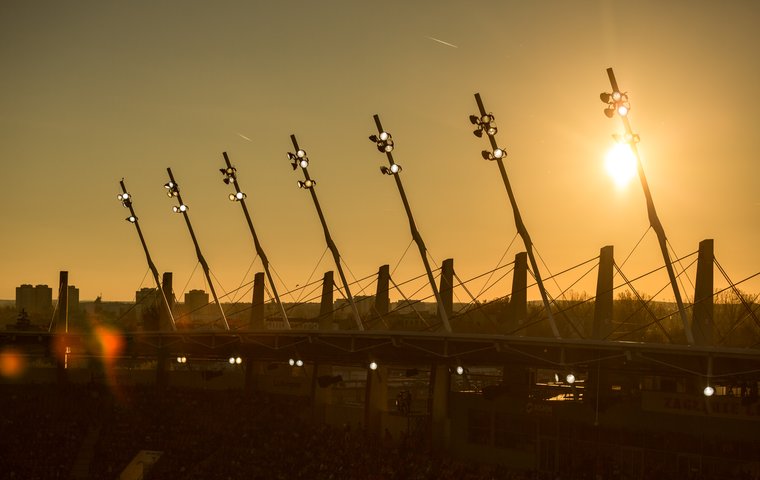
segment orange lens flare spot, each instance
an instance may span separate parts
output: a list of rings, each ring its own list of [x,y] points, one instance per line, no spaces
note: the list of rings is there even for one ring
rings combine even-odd
[[[124,348],[124,343],[122,338],[117,331],[106,327],[97,327],[94,332],[103,356],[106,359],[111,359],[120,355]]]
[[[7,378],[16,378],[22,375],[26,368],[26,359],[13,349],[7,349],[0,352],[0,376]]]

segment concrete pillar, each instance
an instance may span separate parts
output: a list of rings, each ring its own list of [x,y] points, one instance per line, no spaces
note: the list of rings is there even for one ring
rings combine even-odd
[[[59,278],[59,289],[56,321],[55,328],[55,332],[63,334],[68,332],[68,271],[60,271]]]
[[[173,283],[173,276],[172,272],[164,272],[162,276],[162,288],[170,311],[173,311],[174,306]],[[170,317],[169,319],[169,314],[166,310],[163,299],[159,298],[158,301],[160,314],[159,319],[160,319],[159,328],[162,331],[172,331]]]
[[[449,319],[452,317],[453,311],[453,288],[454,266],[453,259],[445,259],[442,264],[441,271],[440,283],[439,287],[440,297],[443,304],[444,311]]]
[[[68,363],[68,357],[67,350],[69,346],[66,340],[66,335],[68,331],[68,271],[60,271],[59,278],[59,289],[57,309],[57,314],[54,327],[54,331],[57,339],[53,340],[57,373],[57,379],[59,386],[67,385],[68,381],[67,369]]]
[[[713,324],[713,308],[714,304],[713,297],[714,280],[713,275],[714,253],[714,239],[707,239],[700,242],[699,247],[692,324],[692,328],[696,345],[712,346],[714,341],[713,336],[714,331]]]
[[[249,326],[251,330],[266,330],[264,295],[265,289],[264,281],[265,281],[263,272],[257,272],[254,276],[251,316],[250,315]]]
[[[506,330],[510,331],[520,327],[527,321],[527,275],[528,261],[526,252],[518,252],[515,257],[513,275],[512,288],[508,311],[506,326]]]
[[[601,248],[600,253],[593,323],[592,332],[592,339],[602,340],[612,331],[613,311],[613,280],[614,250],[613,246],[606,246]]]
[[[388,399],[388,368],[383,366],[379,366],[376,370],[367,369],[367,375],[365,395],[365,429],[368,434],[372,436],[380,436],[383,431],[382,416],[387,411]]]
[[[390,274],[389,265],[382,265],[378,271],[378,275],[374,309],[376,315],[382,316],[387,315],[390,310],[389,290]]]
[[[329,271],[324,273],[320,307],[319,324],[319,330],[331,330],[332,328],[334,316],[334,302],[333,298],[334,292],[334,271]]]
[[[432,447],[437,450],[446,450],[450,445],[451,436],[450,427],[449,404],[450,394],[451,376],[448,365],[434,364],[431,369],[430,378],[431,403],[430,407],[431,423]]]

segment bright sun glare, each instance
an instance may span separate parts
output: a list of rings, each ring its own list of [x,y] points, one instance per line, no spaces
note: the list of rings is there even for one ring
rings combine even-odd
[[[624,187],[633,179],[637,172],[637,166],[635,157],[628,144],[615,144],[609,151],[606,156],[605,163],[605,167],[609,175],[610,175],[618,188]]]

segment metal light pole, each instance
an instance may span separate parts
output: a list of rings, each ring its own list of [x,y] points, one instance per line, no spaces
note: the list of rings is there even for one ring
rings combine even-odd
[[[483,159],[496,161],[512,207],[517,230],[523,241],[534,274],[553,334],[557,339],[561,337],[551,310],[550,304],[533,251],[532,241],[523,221],[502,160],[508,155],[503,148],[498,147],[495,138],[497,131],[493,114],[486,112],[480,94],[476,92],[475,96],[480,116],[470,115],[470,121],[478,128],[472,133],[481,138],[484,132],[489,141],[492,151],[482,151]]]
[[[225,330],[230,330],[230,328],[221,304],[218,298],[210,276],[210,272],[209,267],[200,249],[187,212],[188,208],[183,202],[180,194],[178,185],[173,176],[171,169],[167,168],[169,177],[169,181],[165,186],[168,191],[167,195],[170,197],[176,197],[178,201],[178,205],[171,208],[176,213],[182,213],[194,244],[197,258],[203,270],[214,300],[217,305],[224,323]]]
[[[123,178],[120,182],[122,193],[116,196],[120,200],[123,206],[129,209],[130,215],[125,219],[135,225],[138,235],[144,251],[149,268],[151,271],[157,286],[167,318],[169,319],[172,330],[176,331],[176,325],[166,294],[163,289],[162,283],[159,279],[157,268],[153,262],[149,252],[136,215],[132,203],[132,196],[127,192]]]
[[[347,298],[350,304],[355,321],[358,330],[363,331],[364,327],[359,313],[355,303],[341,265],[339,251],[330,234],[314,188],[317,182],[309,177],[308,168],[309,160],[304,149],[300,149],[295,135],[291,135],[291,140],[296,153],[287,152],[288,157],[294,170],[299,167],[303,170],[304,176],[304,181],[297,181],[298,188],[303,188],[309,191],[319,217],[324,233],[327,245],[333,255],[334,261],[345,290]]]
[[[368,138],[376,144],[378,149],[381,153],[385,153],[389,162],[389,167],[381,166],[381,172],[394,177],[400,195],[408,218],[412,236],[419,250],[420,255],[427,274],[429,283],[433,292],[436,302],[439,315],[446,331],[447,332],[452,332],[451,326],[438,289],[435,282],[427,256],[427,250],[423,240],[416,226],[407,197],[406,196],[400,176],[401,166],[395,163],[391,152],[394,147],[394,143],[390,134],[384,130],[380,121],[379,117],[376,113],[373,117],[378,131],[378,135],[373,135]]]
[[[616,113],[621,119],[625,129],[625,138],[621,140],[628,144],[636,159],[638,174],[646,199],[649,222],[656,234],[670,282],[689,345],[694,343],[693,333],[689,324],[667,247],[667,238],[663,227],[657,215],[656,211],[637,147],[637,143],[641,140],[638,134],[634,134],[628,118],[630,107],[627,93],[620,91],[612,68],[608,68],[607,72],[612,88],[612,93],[603,92],[600,96],[601,101],[609,106],[603,111],[607,117],[612,118]]]
[[[257,235],[250,215],[245,202],[246,196],[240,189],[236,174],[236,168],[232,166],[227,153],[223,151],[223,156],[226,164],[226,168],[219,169],[224,176],[223,181],[227,184],[233,184],[236,193],[228,195],[231,201],[239,202],[241,206],[251,233],[253,238],[255,249],[261,259],[264,270],[271,287],[275,301],[280,310],[287,329],[292,329],[286,312],[278,294],[275,283],[269,269],[269,263],[266,255],[260,243]]]

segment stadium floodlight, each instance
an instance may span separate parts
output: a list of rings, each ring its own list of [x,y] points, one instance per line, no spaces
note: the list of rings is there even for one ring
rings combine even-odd
[[[395,147],[395,144],[392,138],[391,134],[385,131],[382,131],[377,135],[374,134],[369,136],[369,140],[375,143],[378,150],[382,153],[389,153],[393,151]]]
[[[163,186],[167,189],[167,196],[171,198],[172,197],[177,197],[179,193],[179,188],[176,182],[170,181]]]
[[[291,165],[294,171],[299,167],[303,169],[307,168],[309,164],[309,160],[306,153],[304,149],[297,149],[296,153],[287,152],[287,158],[292,162]]]
[[[420,234],[417,228],[402,184],[400,172],[402,170],[401,166],[395,163],[392,152],[395,146],[391,135],[382,125],[378,114],[373,116],[378,133],[368,136],[369,140],[376,144],[378,151],[385,154],[388,161],[388,165],[381,166],[380,170],[382,174],[393,176],[400,195],[408,218],[413,240],[417,245],[428,278],[428,282],[433,292],[436,302],[439,317],[444,328],[447,332],[451,331],[447,313],[443,305],[442,300],[433,276],[428,259],[427,250]]]
[[[128,193],[123,178],[120,183],[122,192],[117,195],[117,198],[121,203],[123,207],[128,208],[130,214],[124,219],[134,225],[137,232],[144,251],[149,268],[156,283],[162,302],[164,310],[162,312],[169,321],[172,330],[176,330],[176,326],[172,312],[158,275],[158,271],[153,262],[151,257],[136,215],[132,201],[132,196]]]
[[[236,168],[230,166],[226,168],[221,168],[219,169],[223,176],[224,176],[223,181],[226,184],[234,183],[236,179]]]
[[[613,93],[603,92],[600,95],[600,100],[608,106],[604,110],[605,115],[609,118],[612,118],[616,113],[622,117],[626,117],[630,110],[630,105],[627,93],[616,91],[611,92]]]
[[[216,293],[216,290],[212,281],[210,271],[208,264],[203,256],[191,223],[188,213],[189,207],[185,204],[179,191],[178,185],[174,178],[171,168],[167,168],[167,172],[169,176],[169,180],[164,186],[168,191],[168,196],[177,198],[178,204],[171,207],[174,213],[182,214],[194,245],[197,258],[202,268],[208,286],[213,299],[217,306],[225,330],[229,331],[230,328],[223,308]]]
[[[481,138],[484,132],[489,136],[492,137],[498,132],[498,130],[495,124],[495,116],[491,113],[479,115],[470,115],[469,119],[472,124],[476,126],[476,128],[473,132],[474,135]]]
[[[662,224],[657,214],[638,150],[637,145],[639,138],[633,131],[628,115],[630,111],[630,105],[627,93],[622,91],[619,87],[612,68],[608,68],[607,72],[612,92],[601,92],[599,99],[607,105],[603,112],[608,118],[612,118],[616,114],[621,118],[625,131],[624,139],[630,146],[635,157],[640,181],[645,195],[650,226],[656,233],[666,270],[686,336],[687,343],[691,345],[695,343],[694,335],[684,305],[678,285],[678,281],[671,261],[667,246],[668,241]]]
[[[502,159],[507,156],[507,152],[503,148],[497,147],[493,151],[483,150],[482,152],[482,156],[485,160],[494,161],[492,160]]]
[[[385,174],[386,175],[393,175],[397,174],[402,170],[401,166],[395,163],[391,163],[391,165],[389,166],[381,166],[380,169],[381,173]]]
[[[261,260],[265,273],[268,279],[273,296],[282,316],[284,322],[287,329],[291,328],[289,320],[281,301],[274,281],[270,271],[268,258],[264,250],[259,241],[252,219],[245,202],[247,195],[241,191],[239,183],[236,175],[236,169],[231,163],[226,151],[222,153],[225,163],[225,167],[218,169],[224,176],[223,180],[225,184],[234,186],[234,192],[229,194],[228,199],[240,205],[252,236],[255,249],[257,254]]]

